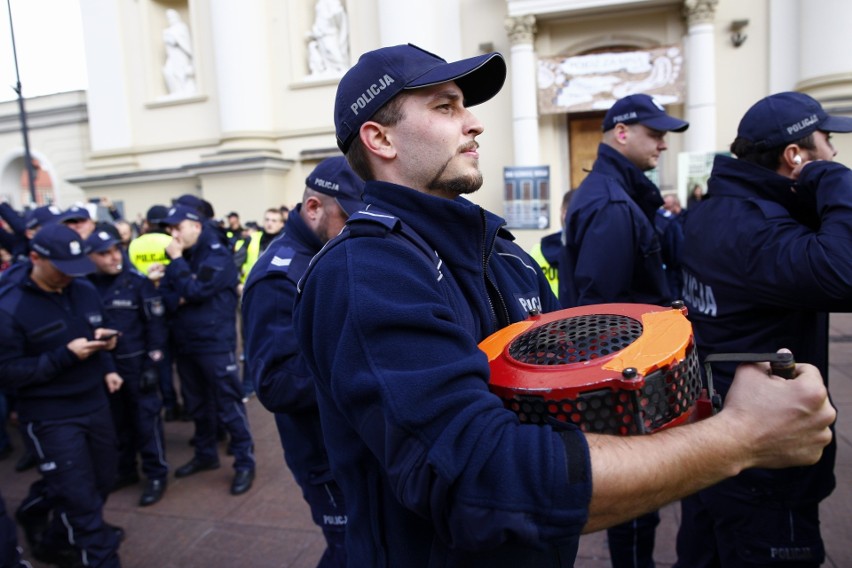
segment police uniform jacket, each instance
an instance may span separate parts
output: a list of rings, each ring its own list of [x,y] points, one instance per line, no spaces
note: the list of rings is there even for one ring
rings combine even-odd
[[[348,501],[347,552],[351,566],[571,566],[587,513],[591,487],[588,449],[584,436],[572,429],[556,433],[548,426],[523,425],[488,389],[489,365],[477,343],[506,324],[525,319],[531,311],[558,309],[557,302],[537,265],[502,227],[505,221],[463,198],[449,201],[385,182],[367,182],[363,196],[367,209],[351,216],[343,233],[325,246],[303,278],[293,317],[300,344],[318,385],[317,394],[333,471]]]
[[[160,294],[149,279],[131,267],[126,265],[118,275],[93,274],[89,278],[101,294],[105,317],[106,327],[118,330],[122,333],[112,354],[117,361],[145,356],[154,351],[161,351],[166,348],[167,334],[164,305]]]
[[[23,280],[0,287],[0,387],[16,389],[18,400],[17,410],[22,421],[27,422],[43,419],[59,419],[80,416],[94,412],[107,404],[105,374],[116,371],[113,361],[106,351],[97,352],[85,360],[79,360],[66,346],[71,340],[82,337],[93,340],[95,328],[103,327],[103,316],[99,295],[86,279],[75,278],[61,293],[48,293],[37,286],[29,276]]]
[[[4,230],[0,231],[0,245],[8,251],[12,256],[15,263],[22,259],[26,259],[29,251],[29,241],[26,236],[26,224],[23,218],[7,203],[4,202],[0,204],[0,216],[9,226],[13,231],[10,233]]]
[[[299,280],[306,270],[311,259],[322,247],[322,243],[300,217],[300,203],[289,215],[286,227],[254,264],[244,287],[241,309],[244,332],[244,349],[247,372],[254,385],[259,401],[270,411],[280,415],[278,422],[285,449],[285,457],[300,485],[307,482],[308,472],[329,474],[328,458],[325,451],[313,376],[300,352],[293,326],[293,305]]]
[[[559,262],[559,298],[563,307],[613,302],[631,302],[664,305],[672,300],[665,277],[660,240],[654,225],[655,212],[663,203],[659,190],[635,165],[606,144],[600,144],[592,170],[579,187],[566,212],[563,252]]]
[[[838,163],[819,161],[805,166],[797,183],[763,167],[724,156],[716,157],[705,200],[686,217],[683,256],[684,295],[701,357],[717,352],[773,352],[784,347],[791,349],[797,361],[815,364],[827,380],[828,366],[827,356],[828,340],[827,311],[852,311],[852,171]],[[833,440],[817,466],[776,471],[751,470],[724,485],[731,489],[759,495],[769,493],[786,501],[815,501],[827,496],[834,487],[833,464],[836,444]],[[714,387],[724,395],[730,385],[735,365],[713,365]]]
[[[230,251],[217,235],[204,235],[211,229],[205,224],[198,242],[169,263],[160,289],[167,309],[172,316],[170,320],[178,352],[188,354],[233,352],[236,347],[237,271]]]

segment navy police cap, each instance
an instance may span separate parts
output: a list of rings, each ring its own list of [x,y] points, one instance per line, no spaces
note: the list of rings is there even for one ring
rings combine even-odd
[[[506,64],[501,54],[495,52],[476,56],[451,63],[438,56],[412,44],[380,48],[362,55],[359,60],[343,77],[338,86],[335,102],[334,118],[338,148],[345,153],[363,125],[385,104],[403,90],[421,88],[448,82],[455,81],[463,93],[465,106],[472,106],[485,102],[497,94],[501,89],[506,77]]]

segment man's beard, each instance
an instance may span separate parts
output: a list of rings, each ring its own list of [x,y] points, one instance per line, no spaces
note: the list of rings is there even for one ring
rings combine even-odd
[[[482,186],[483,180],[483,175],[478,171],[477,174],[470,176],[463,176],[445,180],[434,180],[429,186],[429,190],[438,190],[447,193],[451,193],[457,195],[461,195],[470,194],[478,190]]]
[[[441,179],[451,160],[448,160],[427,185],[428,190],[456,196],[470,194],[478,190],[483,185],[483,176],[481,172],[477,170],[474,174],[463,176],[459,176],[447,179]]]

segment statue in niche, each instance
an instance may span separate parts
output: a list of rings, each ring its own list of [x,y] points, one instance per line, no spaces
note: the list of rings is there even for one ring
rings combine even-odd
[[[315,17],[313,25],[307,36],[308,65],[311,77],[321,77],[342,75],[349,67],[348,26],[347,15],[340,0],[317,0],[315,6]]]
[[[193,55],[189,28],[186,23],[182,21],[180,14],[174,9],[166,9],[166,16],[169,25],[163,30],[163,40],[166,52],[166,58],[162,69],[168,92],[170,96],[190,96],[196,93],[195,74],[193,63]]]

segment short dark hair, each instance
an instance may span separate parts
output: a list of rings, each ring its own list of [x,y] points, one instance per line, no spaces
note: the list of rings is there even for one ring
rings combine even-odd
[[[355,136],[346,154],[346,158],[353,171],[362,179],[366,181],[374,180],[375,178],[370,168],[365,149],[360,139],[360,136]],[[406,93],[400,93],[394,97],[374,113],[370,120],[384,126],[392,126],[403,120],[402,103]]]
[[[774,171],[778,169],[784,149],[790,144],[796,144],[804,149],[815,150],[814,134],[812,133],[807,136],[791,143],[767,149],[762,149],[752,142],[742,137],[737,137],[730,146],[730,150],[738,159],[753,163]]]

